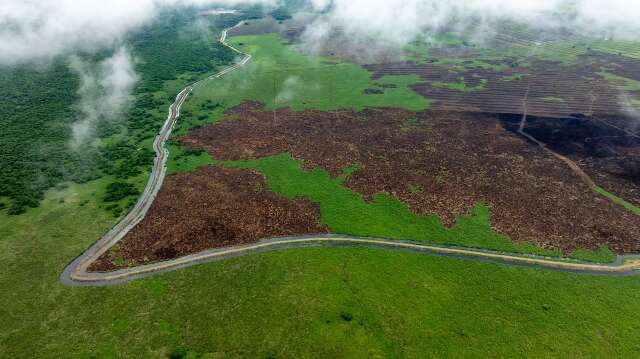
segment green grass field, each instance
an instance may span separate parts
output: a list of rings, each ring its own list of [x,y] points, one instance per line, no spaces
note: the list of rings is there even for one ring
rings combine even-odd
[[[266,34],[268,35],[232,37],[230,43],[253,56],[252,61],[244,68],[228,75],[219,81],[205,82],[194,90],[193,97],[184,105],[187,113],[200,113],[202,104],[212,99],[221,104],[223,108],[231,108],[249,100],[264,103],[267,109],[290,107],[296,111],[311,109],[325,110],[348,109],[359,111],[367,107],[398,107],[416,111],[428,109],[430,102],[407,87],[421,80],[416,76],[386,76],[377,80],[372,79],[370,72],[360,66],[344,62],[335,64],[334,59],[308,56],[285,44],[278,34]],[[187,118],[179,127],[179,131],[203,123]],[[383,93],[377,94],[365,94],[366,89],[374,89]],[[216,119],[222,112],[217,111],[208,120]]]
[[[237,357],[278,358],[321,357],[562,357],[599,357],[634,358],[640,349],[640,278],[591,276],[376,249],[340,248],[312,248],[275,252],[211,263],[114,287],[92,288],[67,288],[58,283],[63,267],[111,226],[115,221],[95,208],[90,185],[72,186],[62,191],[49,190],[41,208],[28,210],[29,217],[0,215],[0,259],[4,265],[0,275],[0,315],[4,320],[0,332],[0,358],[164,358],[189,352],[190,357],[219,358]]]

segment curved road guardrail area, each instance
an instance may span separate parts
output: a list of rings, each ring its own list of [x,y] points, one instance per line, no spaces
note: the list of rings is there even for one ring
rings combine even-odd
[[[222,32],[220,42],[243,57],[239,62],[205,79],[189,85],[178,94],[174,103],[169,107],[169,116],[152,145],[156,155],[150,176],[144,191],[133,209],[105,235],[66,267],[61,276],[61,280],[64,284],[72,286],[96,286],[117,284],[144,277],[216,260],[267,251],[314,246],[364,246],[456,257],[559,270],[599,274],[618,275],[627,275],[640,273],[640,255],[618,256],[616,263],[606,264],[590,263],[564,258],[554,258],[531,255],[522,255],[450,246],[442,246],[409,241],[369,238],[362,238],[340,235],[321,235],[279,238],[264,240],[251,244],[213,249],[171,260],[108,272],[87,272],[88,267],[110,248],[118,242],[145,217],[161,187],[166,173],[166,165],[169,154],[165,145],[180,114],[180,109],[195,86],[206,80],[214,80],[245,65],[251,60],[251,56],[229,45],[226,40],[228,31],[242,24],[242,22]],[[523,115],[526,119],[526,104]]]

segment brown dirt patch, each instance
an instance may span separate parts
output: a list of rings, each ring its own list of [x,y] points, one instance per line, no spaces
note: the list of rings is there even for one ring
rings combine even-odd
[[[306,160],[306,168],[321,167],[336,176],[355,162],[361,167],[344,184],[368,198],[379,192],[387,192],[407,203],[416,213],[436,213],[449,225],[454,223],[456,215],[464,213],[479,200],[492,207],[492,223],[495,229],[506,234],[516,241],[533,241],[546,248],[560,248],[566,253],[580,247],[594,249],[606,244],[619,253],[640,251],[640,218],[595,194],[565,165],[543,150],[504,128],[498,116],[478,113],[436,112],[413,113],[401,110],[366,110],[360,113],[349,111],[328,112],[310,111],[296,113],[286,109],[267,113],[257,104],[244,104],[229,114],[238,119],[195,130],[181,141],[189,147],[206,149],[214,158],[226,160],[252,159],[287,152],[296,158]],[[418,186],[419,191],[412,190],[410,185]]]
[[[115,249],[105,254],[88,269],[92,271],[105,271],[124,266],[136,265],[174,258],[212,248],[255,242],[261,239],[273,237],[327,232],[327,228],[319,223],[319,207],[301,199],[292,200],[284,198],[266,189],[263,175],[251,171],[213,167],[204,167],[193,173],[179,174],[167,177],[161,190],[146,218],[122,240]]]
[[[623,117],[609,118],[592,118],[588,117],[580,118],[564,119],[529,117],[525,131],[539,140],[547,144],[549,148],[570,158],[580,164],[581,168],[600,186],[634,204],[640,205],[640,136],[634,132],[638,120]],[[506,126],[516,132],[521,116],[501,116]]]

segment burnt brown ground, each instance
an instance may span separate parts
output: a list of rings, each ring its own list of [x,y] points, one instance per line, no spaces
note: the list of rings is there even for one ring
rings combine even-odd
[[[141,264],[174,258],[212,248],[253,242],[270,237],[327,232],[327,228],[319,223],[319,207],[301,199],[291,200],[277,195],[266,189],[264,177],[252,171],[214,167],[204,167],[193,173],[184,173],[167,177],[161,190],[144,220],[129,233],[116,247],[105,254],[88,269],[92,271],[107,271],[120,267]]]
[[[516,241],[532,241],[546,248],[558,248],[567,253],[577,248],[595,249],[606,244],[619,253],[640,251],[640,218],[592,192],[567,166],[536,146],[504,128],[498,116],[478,113],[434,112],[414,113],[402,110],[366,110],[360,113],[349,111],[330,112],[310,111],[296,113],[286,110],[264,112],[259,104],[244,104],[229,113],[236,119],[194,130],[181,141],[188,147],[206,149],[214,158],[224,160],[253,159],[288,152],[295,158],[306,161],[305,168],[322,167],[336,177],[345,168],[357,162],[359,169],[344,184],[367,198],[379,192],[387,192],[405,202],[417,213],[437,213],[447,225],[453,224],[455,216],[465,212],[479,200],[491,206],[493,227]],[[417,186],[419,191],[412,190],[410,185]]]
[[[634,204],[640,206],[640,135],[634,134],[633,129],[637,124],[637,120],[622,117],[610,118],[591,117],[563,119],[534,117],[529,117],[525,128],[526,132],[542,142],[546,143],[549,148],[576,161],[587,174],[600,186]],[[501,115],[503,122],[507,128],[513,131],[517,131],[521,115]]]

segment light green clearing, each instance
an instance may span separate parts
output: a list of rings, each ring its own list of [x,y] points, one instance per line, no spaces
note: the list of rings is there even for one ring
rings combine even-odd
[[[565,102],[565,100],[563,98],[551,96],[549,96],[541,98],[542,100],[552,102]]]
[[[471,216],[461,216],[457,218],[457,224],[451,229],[445,229],[437,215],[417,215],[410,211],[406,204],[385,193],[375,195],[371,203],[367,203],[360,195],[341,185],[347,176],[356,171],[357,167],[351,167],[345,170],[344,175],[333,180],[325,170],[317,168],[309,172],[302,170],[302,161],[294,160],[288,153],[256,160],[218,162],[227,167],[258,170],[265,175],[269,189],[288,198],[304,198],[320,205],[321,221],[335,233],[359,236],[421,241],[432,243],[487,249],[512,253],[529,253],[557,257],[561,256],[561,252],[544,250],[533,244],[523,243],[515,243],[492,230],[489,218],[489,209],[480,202],[471,209]],[[581,250],[574,258],[607,262],[615,261],[616,257],[613,252],[603,250],[596,252]]]
[[[428,108],[431,102],[408,87],[422,80],[416,76],[387,76],[376,80],[372,79],[370,72],[360,66],[346,62],[328,64],[332,59],[308,56],[285,44],[280,36],[273,34],[267,35],[234,37],[230,39],[230,43],[253,56],[251,62],[245,67],[233,72],[218,80],[205,82],[194,90],[192,97],[185,106],[187,111],[197,112],[206,100],[215,99],[226,109],[239,105],[246,101],[255,101],[265,104],[267,110],[289,107],[295,111],[314,109],[326,111],[340,109],[350,109],[360,111],[367,107],[392,107],[418,111]],[[382,89],[384,94],[374,95],[364,95],[365,89]],[[178,128],[188,128],[194,123],[187,120]],[[219,110],[209,120],[214,120],[223,113]]]
[[[629,202],[611,193],[600,187],[595,187],[594,190],[597,193],[609,199],[613,202],[625,208],[635,214],[640,216],[640,208]]]

